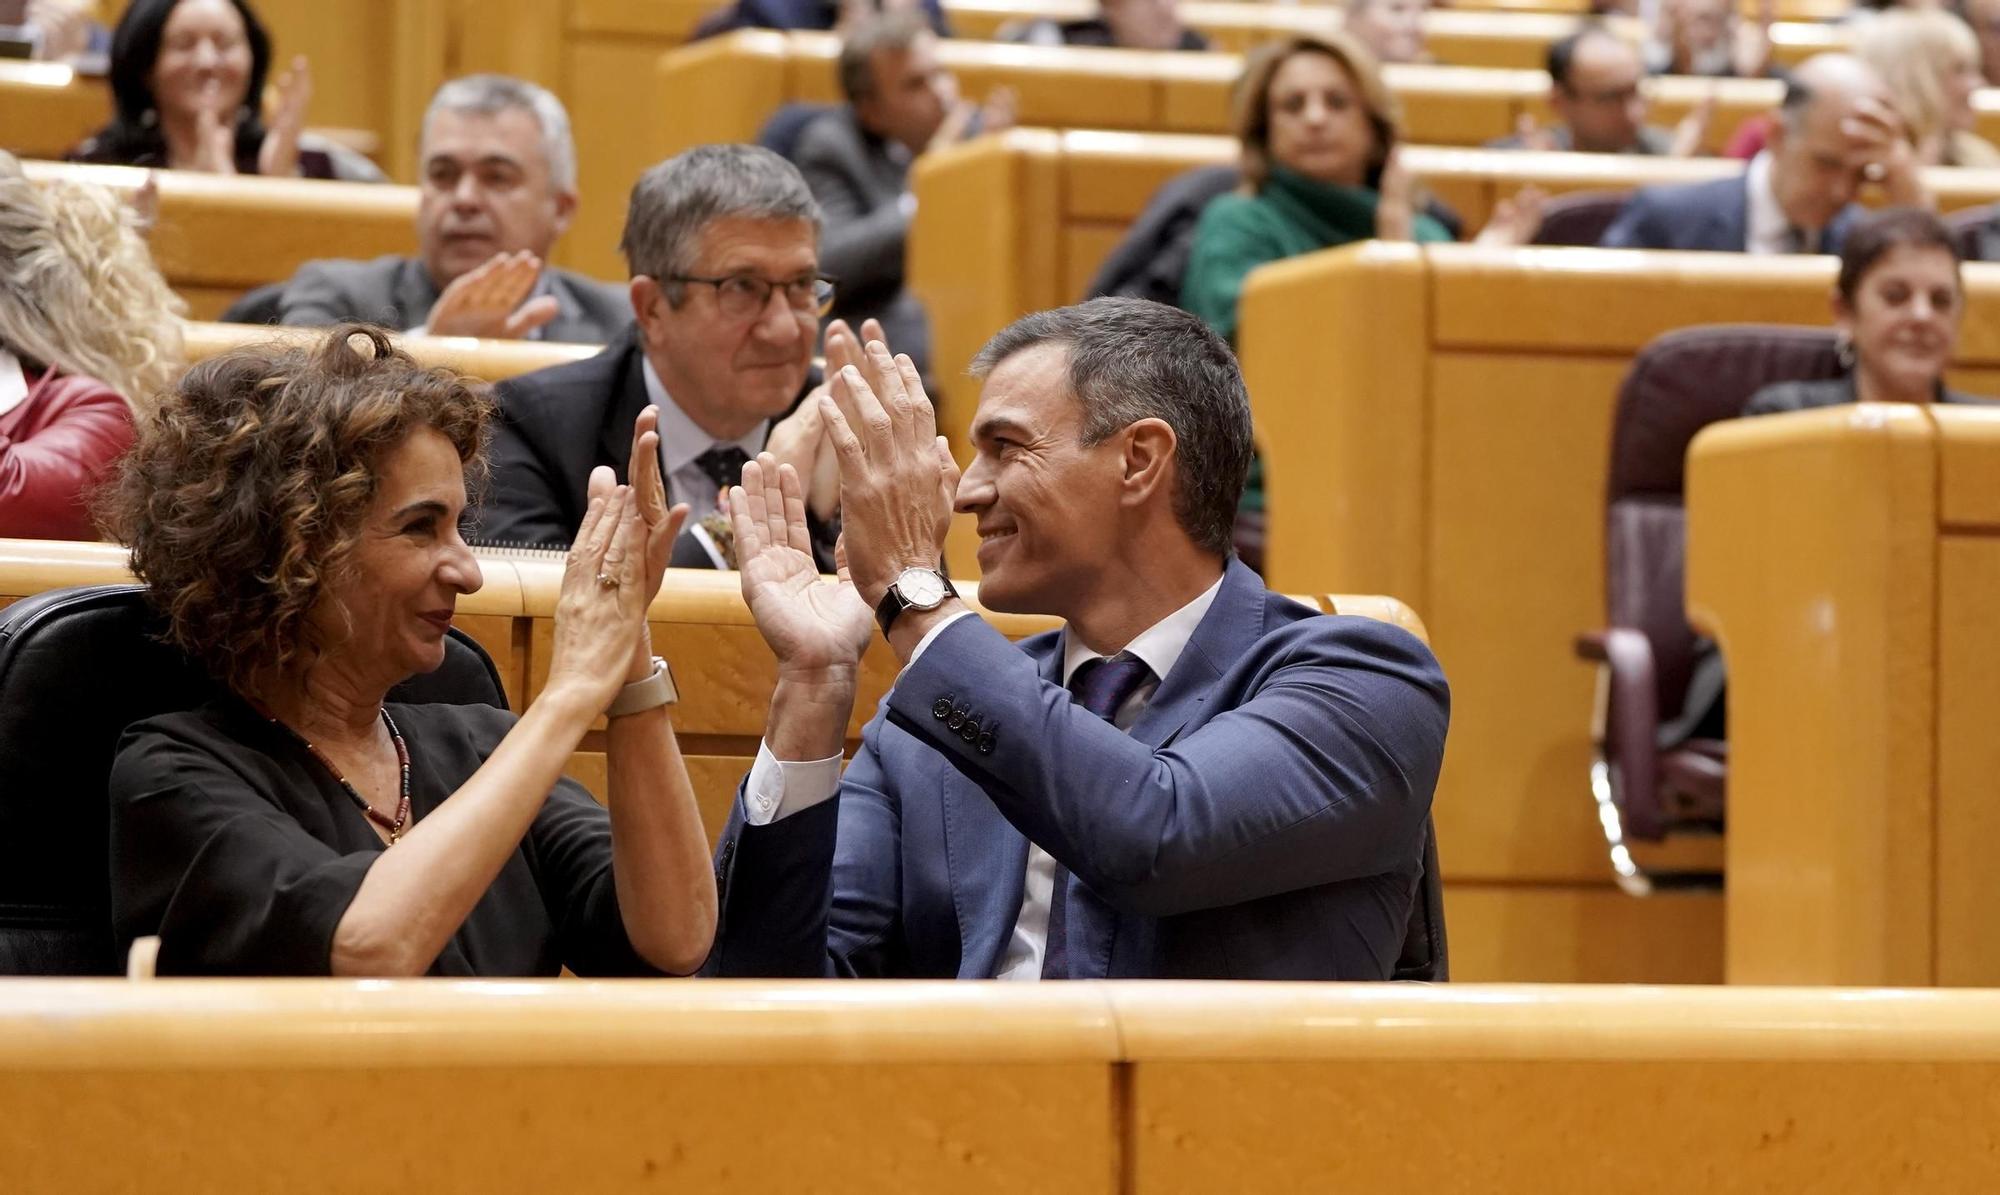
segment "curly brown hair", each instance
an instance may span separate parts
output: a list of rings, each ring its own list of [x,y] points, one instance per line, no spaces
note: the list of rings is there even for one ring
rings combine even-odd
[[[484,384],[446,369],[422,367],[377,327],[342,323],[315,346],[295,347],[279,342],[245,347],[191,367],[147,420],[100,508],[108,528],[131,549],[131,564],[167,621],[165,637],[225,682],[242,691],[256,675],[326,650],[306,618],[329,583],[344,578],[389,452],[417,428],[431,427],[451,440],[473,486],[482,481],[492,402]]]

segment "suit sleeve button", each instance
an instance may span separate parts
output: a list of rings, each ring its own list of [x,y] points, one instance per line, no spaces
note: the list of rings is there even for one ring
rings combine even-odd
[[[932,712],[935,719],[944,720],[950,715],[952,708],[951,700],[947,697],[940,697],[933,703]]]
[[[947,721],[947,727],[953,731],[959,731],[964,725],[968,715],[968,710],[964,707],[956,707],[951,711]]]
[[[991,732],[979,734],[976,744],[977,751],[983,755],[989,755],[993,752],[995,744],[995,737]]]
[[[975,718],[968,718],[959,732],[963,740],[969,743],[976,743],[980,733],[979,721]]]

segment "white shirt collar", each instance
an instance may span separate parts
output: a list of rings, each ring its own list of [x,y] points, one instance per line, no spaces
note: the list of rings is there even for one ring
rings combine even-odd
[[[1772,160],[1768,150],[1757,154],[1748,165],[1745,178],[1747,195],[1746,251],[1753,254],[1783,254],[1790,251],[1789,236],[1793,226],[1777,200],[1772,183]]]
[[[29,387],[24,370],[17,357],[5,349],[0,349],[0,415],[8,414],[22,403],[28,395]]]
[[[1217,596],[1223,579],[1219,579],[1191,601],[1137,636],[1124,650],[1145,662],[1156,678],[1162,681],[1167,677]],[[1103,658],[1102,654],[1089,648],[1065,629],[1064,636],[1063,684],[1067,687],[1076,670],[1089,660]]]
[[[669,395],[650,360],[642,353],[642,373],[649,400],[660,409],[659,428],[663,466],[666,473],[672,474],[691,464],[716,444],[734,444],[752,458],[765,447],[769,423],[761,423],[749,433],[733,441],[719,441],[700,428]]]

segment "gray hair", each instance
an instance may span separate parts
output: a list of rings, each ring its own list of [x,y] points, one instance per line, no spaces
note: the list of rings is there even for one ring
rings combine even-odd
[[[1225,559],[1231,552],[1234,520],[1252,458],[1252,426],[1248,398],[1239,365],[1229,345],[1193,315],[1174,307],[1142,299],[1108,297],[1023,317],[994,336],[976,356],[969,372],[981,379],[1014,354],[1045,343],[1066,347],[1069,386],[1083,413],[1081,441],[1088,448],[1141,419],[1158,418],[1175,432],[1177,478],[1173,509],[1183,529],[1197,545]]]
[[[442,112],[494,115],[510,110],[525,110],[535,118],[542,133],[543,151],[552,184],[560,191],[574,193],[578,185],[577,158],[568,114],[562,102],[548,90],[522,79],[496,74],[474,74],[446,82],[434,95],[423,117],[423,135],[427,140],[433,119]]]
[[[874,55],[881,51],[907,51],[921,35],[934,32],[921,11],[905,10],[872,16],[861,21],[841,44],[838,59],[838,77],[844,95],[850,103],[873,96],[875,85],[872,63]]]
[[[621,246],[631,274],[659,279],[670,301],[678,305],[681,287],[664,281],[693,268],[700,233],[712,222],[729,217],[811,223],[817,240],[822,224],[821,210],[800,173],[788,160],[765,148],[740,143],[697,146],[648,169],[632,188]]]

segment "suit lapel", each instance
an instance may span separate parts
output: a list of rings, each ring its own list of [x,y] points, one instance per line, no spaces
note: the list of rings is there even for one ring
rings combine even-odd
[[[599,433],[596,464],[610,465],[621,484],[626,481],[633,444],[633,423],[649,401],[643,373],[644,350],[639,346],[636,325],[626,330],[618,345],[625,357],[618,367],[616,387]]]
[[[1157,750],[1171,742],[1205,706],[1216,683],[1231,663],[1241,658],[1263,633],[1266,591],[1256,574],[1234,559],[1225,570],[1220,589],[1167,677],[1162,682],[1131,731],[1131,736]]]

